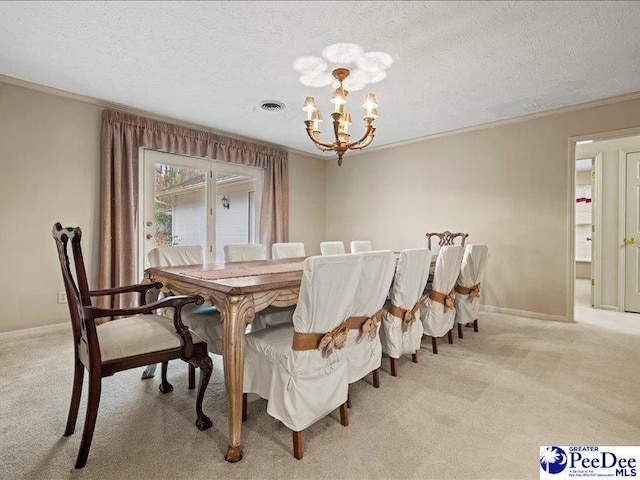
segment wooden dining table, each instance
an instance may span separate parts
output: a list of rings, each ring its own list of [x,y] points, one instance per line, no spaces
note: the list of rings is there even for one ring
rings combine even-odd
[[[242,459],[241,434],[244,363],[245,329],[253,320],[256,313],[270,306],[281,307],[291,306],[297,303],[301,283],[304,258],[292,258],[277,260],[266,260],[207,265],[196,265],[169,267],[152,267],[145,271],[150,280],[163,283],[163,291],[170,291],[176,294],[198,294],[203,296],[206,302],[216,306],[220,312],[223,324],[223,366],[228,405],[229,428],[228,437],[228,447],[225,459],[230,462],[236,462]]]

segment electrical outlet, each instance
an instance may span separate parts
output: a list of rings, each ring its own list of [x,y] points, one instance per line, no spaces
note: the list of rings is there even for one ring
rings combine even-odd
[[[57,297],[57,303],[60,304],[66,304],[67,302],[67,296],[65,291],[59,291]]]

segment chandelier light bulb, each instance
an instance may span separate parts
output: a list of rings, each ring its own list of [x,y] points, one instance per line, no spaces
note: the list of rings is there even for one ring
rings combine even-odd
[[[316,109],[313,113],[311,117],[311,119],[313,122],[313,131],[318,132],[319,132],[319,123],[323,121],[320,111]]]

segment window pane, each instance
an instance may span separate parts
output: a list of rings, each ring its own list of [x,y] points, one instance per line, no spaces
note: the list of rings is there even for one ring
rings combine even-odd
[[[155,218],[155,246],[188,245],[205,245],[206,239],[206,187],[205,183],[207,172],[200,169],[162,164],[155,164],[154,214]]]
[[[255,191],[256,185],[255,179],[249,176],[226,172],[222,169],[215,172],[216,184],[216,262],[224,262],[224,246],[230,244],[241,244],[254,243],[253,235],[254,215],[254,210],[249,199],[249,192]]]

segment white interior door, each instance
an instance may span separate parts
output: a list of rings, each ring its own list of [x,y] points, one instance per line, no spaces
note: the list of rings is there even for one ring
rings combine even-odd
[[[626,154],[626,204],[625,227],[625,280],[624,311],[640,313],[640,256],[639,252],[640,240],[640,151]]]
[[[592,160],[592,169],[591,174],[592,182],[591,195],[592,199],[591,208],[592,213],[591,243],[591,305],[595,308],[601,308],[602,298],[602,230],[603,226],[602,215],[602,196],[603,156],[601,151]]]
[[[212,174],[212,163],[207,160],[143,149],[141,155],[141,165],[139,193],[140,197],[139,234],[139,265],[140,279],[144,270],[148,265],[147,254],[152,248],[179,245],[200,246],[203,250],[203,259],[208,260],[208,252],[212,251],[213,235],[211,218],[214,213],[212,206],[213,195],[209,180]]]

